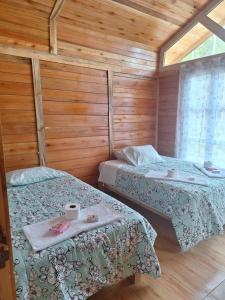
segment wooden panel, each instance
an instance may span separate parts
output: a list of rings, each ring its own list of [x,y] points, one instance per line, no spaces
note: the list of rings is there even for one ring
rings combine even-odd
[[[115,149],[130,145],[155,144],[156,118],[156,107],[157,87],[157,83],[156,79],[151,79],[139,76],[132,77],[128,77],[123,74],[116,73],[113,77],[113,125],[114,147]]]
[[[2,122],[3,139],[3,143],[5,158],[6,170],[11,170],[33,166],[37,166],[39,162],[38,159],[37,136],[36,131],[36,122],[34,102],[32,76],[31,61],[28,59],[21,59],[8,56],[0,55],[0,68],[1,72],[0,81],[0,110]],[[8,74],[12,74],[9,77]]]
[[[49,47],[48,19],[53,6],[54,0],[49,0],[44,2],[39,0],[31,1],[5,0],[1,0],[0,3],[1,7],[0,14],[0,42],[3,44],[12,45],[16,45],[22,47],[31,48],[35,48],[41,50],[48,51]]]
[[[54,168],[64,170],[90,183],[96,183],[99,163],[109,158],[108,118],[108,108],[107,81],[106,72],[61,64],[45,62],[41,62],[41,72],[43,92],[43,104],[45,125],[46,137],[46,149],[47,165]]]
[[[169,37],[171,33],[177,30],[179,26],[169,23],[164,19],[159,19],[149,15],[142,14],[136,10],[133,10],[112,1],[108,1],[96,0],[94,3],[90,0],[80,0],[76,1],[68,0],[65,4],[60,19],[61,22],[73,24],[86,29],[94,28],[95,32],[106,33],[113,36],[125,38],[125,39],[149,45],[152,49],[156,50],[161,43],[161,40],[165,40]]]
[[[90,0],[67,0],[58,18],[59,22],[57,27],[58,31],[58,36],[60,41],[68,41],[81,46],[99,49],[99,41],[103,47],[107,47],[107,51],[115,53],[110,47],[113,42],[117,39],[116,46],[119,50],[125,51],[126,47],[130,47],[130,52],[134,52],[139,58],[143,57],[143,52],[137,50],[137,48],[144,49],[149,48],[155,51],[190,19],[190,17],[206,4],[210,0],[200,0],[176,1],[175,6],[173,1],[165,1],[127,0],[108,1],[98,0],[94,1]],[[0,23],[0,44],[15,45],[19,47],[34,48],[45,51],[49,51],[49,18],[55,4],[56,0],[35,0],[31,1],[23,0],[1,0]],[[95,33],[100,34],[94,43],[88,38]],[[70,30],[67,26],[73,26],[75,31]],[[132,41],[134,49],[136,47],[136,51],[132,50]],[[142,46],[137,47],[138,42]],[[124,5],[115,2],[122,2]],[[93,33],[89,34],[90,29]],[[55,11],[52,19],[54,19]]]
[[[159,96],[158,119],[158,150],[160,154],[170,156],[175,156],[175,148],[176,128],[177,106],[178,95],[179,85],[179,71],[173,71],[166,74],[159,78]]]

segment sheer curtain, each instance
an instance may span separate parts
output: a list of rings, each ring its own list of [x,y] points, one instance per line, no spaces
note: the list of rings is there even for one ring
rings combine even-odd
[[[176,139],[176,151],[177,157],[186,160],[202,163],[208,159],[218,166],[225,167],[225,58],[217,57],[209,59],[207,62],[197,62],[187,63],[181,66],[180,81],[180,88],[178,106],[177,128]]]

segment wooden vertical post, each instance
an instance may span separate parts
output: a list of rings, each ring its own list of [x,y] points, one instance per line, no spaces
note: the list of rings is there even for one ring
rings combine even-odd
[[[109,135],[109,152],[110,158],[112,158],[113,152],[113,74],[112,70],[109,69],[107,73],[108,83],[108,117]]]
[[[52,11],[49,20],[49,26],[50,44],[50,53],[57,55],[57,26],[56,19],[60,13],[63,7],[65,0],[56,0]]]
[[[0,299],[15,300],[16,298],[16,291],[14,274],[12,248],[10,226],[9,211],[8,204],[7,189],[5,173],[5,161],[4,156],[2,136],[1,115],[0,116],[0,228],[2,236],[0,242],[0,249],[3,256],[4,253],[1,251],[5,251],[5,254],[7,253],[8,259],[5,263],[5,266],[2,268],[0,268]]]
[[[157,78],[156,80],[157,84],[157,88],[156,103],[156,115],[155,130],[155,148],[157,151],[158,147],[158,131],[159,127],[158,129],[159,125],[159,80],[161,79]]]
[[[39,154],[39,161],[40,165],[45,166],[46,164],[45,138],[44,119],[43,113],[42,94],[41,80],[40,67],[40,63],[38,59],[32,59],[32,63],[33,81],[34,96],[35,102],[36,119],[37,127],[38,142]]]

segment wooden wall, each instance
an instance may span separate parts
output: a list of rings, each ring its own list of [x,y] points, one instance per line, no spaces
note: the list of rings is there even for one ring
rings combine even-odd
[[[44,118],[46,137],[46,146],[47,166],[54,168],[64,170],[85,181],[91,183],[96,183],[99,162],[109,159],[108,108],[107,81],[107,75],[106,71],[91,69],[63,64],[46,62],[41,62],[41,71],[43,102]]]
[[[40,65],[46,142],[46,161],[48,166],[68,171],[79,178],[92,184],[96,183],[99,163],[104,160],[109,159],[109,99],[107,79],[107,70],[112,69],[112,120],[112,143],[116,149],[127,145],[140,144],[155,144],[156,136],[157,69],[158,63],[158,54],[156,49],[152,50],[152,46],[141,43],[141,39],[130,40],[122,34],[106,34],[103,29],[98,30],[93,26],[82,23],[81,18],[71,14],[70,5],[81,5],[71,1],[66,1],[66,5],[57,19],[58,49],[58,55],[63,55],[67,60],[67,64],[47,61],[41,61]],[[32,77],[31,60],[6,56],[1,56],[0,67],[2,71],[0,78],[0,109],[3,120],[4,149],[5,153],[7,170],[34,166],[39,164]],[[41,51],[42,55],[49,52],[49,17],[55,2],[54,0],[35,0],[31,1],[23,0],[0,0],[1,7],[0,14],[0,44],[9,47],[28,50],[28,56],[32,57],[32,50]],[[68,63],[73,57],[79,62],[84,62],[92,68],[79,67]],[[102,68],[102,70],[95,70],[94,65]],[[104,15],[104,23],[108,18]],[[91,12],[91,6],[87,9]]]
[[[151,79],[140,76],[130,76],[116,72],[113,77],[113,132],[114,148],[119,148],[132,145],[155,144],[156,132],[156,109],[157,87],[157,79]]]
[[[25,59],[13,57],[5,55],[0,55],[0,110],[2,121],[3,140],[4,148],[6,169],[9,170],[39,165],[38,156],[36,126],[36,122],[34,104],[32,74],[31,63],[30,59]]]
[[[23,0],[0,0],[0,44],[12,46],[16,46],[25,48],[34,49],[45,51],[49,51],[49,16],[55,1],[51,0],[44,1],[40,0],[29,1]]]
[[[40,66],[43,104],[44,123],[46,138],[46,160],[47,166],[64,170],[85,181],[94,185],[97,181],[99,163],[110,158],[109,147],[109,101],[107,75],[106,71],[87,68],[66,64],[45,61],[41,61]],[[33,86],[31,59],[0,55],[0,108],[3,125],[3,140],[7,171],[22,168],[35,166],[39,164],[38,154],[36,120],[35,112]],[[116,149],[127,145],[154,144],[156,136],[156,112],[157,78],[120,73],[112,73],[112,104],[113,108],[112,113],[113,126],[112,143]]]
[[[177,106],[179,87],[179,71],[178,70],[174,71],[170,71],[161,73],[159,79],[159,92],[158,115],[158,150],[160,154],[173,157],[175,154],[175,142],[176,126],[177,110]]]

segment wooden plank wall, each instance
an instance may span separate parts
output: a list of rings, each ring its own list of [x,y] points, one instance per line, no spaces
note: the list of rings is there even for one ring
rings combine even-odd
[[[179,88],[179,70],[170,71],[160,74],[159,83],[159,92],[158,115],[158,150],[160,154],[174,157],[175,155],[176,122],[177,114],[177,107]]]
[[[140,76],[130,76],[118,73],[113,75],[113,125],[114,147],[116,149],[126,146],[135,145],[151,144],[155,145],[156,121],[156,109],[157,87],[157,80],[154,78],[151,79]]]
[[[2,119],[2,126],[6,170],[10,170],[27,167],[35,166],[39,164],[38,153],[36,127],[36,123],[34,105],[32,74],[31,63],[30,59],[25,59],[13,57],[5,55],[0,55],[0,111]]]
[[[65,170],[89,183],[96,184],[98,167],[99,162],[109,158],[108,98],[107,71],[103,71],[74,66],[67,64],[46,62],[41,61],[41,72],[46,143],[46,160],[48,166]],[[122,35],[105,34],[103,30],[97,30],[92,26],[87,26],[80,22],[76,23],[72,18],[70,5],[75,5],[72,0],[68,2],[57,19],[58,41],[58,53],[68,57],[88,60],[88,64],[99,63],[107,69],[112,69],[113,93],[112,97],[113,113],[113,143],[116,148],[127,145],[138,144],[155,143],[156,109],[157,87],[156,72],[158,61],[158,53],[149,46],[139,42],[127,39]],[[7,170],[38,165],[38,154],[31,66],[29,59],[4,58],[2,55],[0,66],[3,71],[0,76],[0,88],[1,104],[0,109],[3,119],[4,146]],[[14,0],[0,0],[1,7],[0,14],[0,44],[18,47],[22,49],[34,49],[49,53],[49,25],[48,20],[55,2],[54,0],[45,1],[41,0],[26,1]]]
[[[99,162],[109,159],[108,120],[108,106],[107,83],[107,76],[106,71],[91,69],[69,65],[46,62],[41,62],[41,71],[43,102],[44,118],[46,138],[46,159],[48,167],[64,170],[81,179],[92,184],[96,184]]]
[[[49,28],[48,19],[55,1],[53,0],[42,1],[40,0],[29,1],[21,0],[0,0],[0,4],[1,8],[0,13],[0,44],[9,45],[14,45],[25,48],[29,48],[36,49],[44,51],[48,51],[49,47]]]

